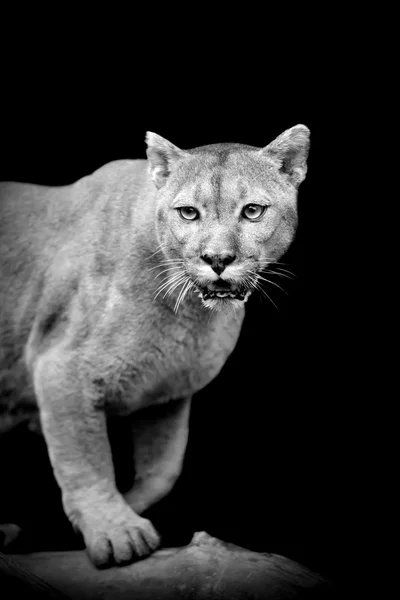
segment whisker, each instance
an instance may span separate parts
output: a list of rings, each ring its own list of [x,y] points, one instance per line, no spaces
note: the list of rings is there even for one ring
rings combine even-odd
[[[159,283],[160,283],[160,287],[164,282],[170,282],[175,280],[177,276],[184,273],[183,269],[182,271],[181,269],[179,273],[173,273],[175,274],[165,276]]]
[[[184,282],[181,290],[176,301],[174,309],[174,312],[177,312],[180,305],[183,299],[186,294],[187,287],[191,285],[191,283],[190,278],[187,276]]]
[[[280,266],[291,266],[287,263],[278,261],[272,261],[272,264]]]
[[[163,297],[164,298],[170,297],[177,287],[181,284],[186,280],[186,276],[182,276],[182,278],[181,278],[172,285],[165,293]]]
[[[156,264],[166,264],[178,262],[183,262],[185,261],[181,258],[171,258],[164,257],[164,259]]]
[[[162,271],[157,275],[156,275],[154,279],[156,279],[162,275],[162,274],[175,269],[180,268],[180,266],[178,265],[170,267],[166,269],[165,269]]]
[[[290,264],[281,262],[280,261],[276,261],[269,259],[259,259],[258,262],[261,265],[265,265],[273,267],[278,267],[282,270],[287,270],[285,269],[281,269],[283,268],[281,267],[286,267],[291,266]]]
[[[267,279],[258,274],[256,274],[257,279],[260,280],[264,281],[269,284],[271,284],[277,287],[283,292],[287,295],[286,289],[285,291],[281,286],[278,285],[278,284]]]
[[[272,303],[277,310],[279,310],[277,306],[270,296],[268,295],[261,285],[257,283],[257,289]]]
[[[189,284],[186,290],[182,300],[183,301],[188,294],[194,288],[194,284],[192,280],[190,280]]]
[[[184,264],[185,261],[181,259],[168,259],[168,260],[161,262],[154,266],[148,269],[149,272],[160,267],[165,266],[175,265]]]
[[[255,276],[247,275],[246,273],[245,282],[254,287],[255,287],[256,280],[257,281]],[[251,273],[255,275],[257,274],[253,272],[252,272]]]
[[[280,267],[276,267],[276,269],[274,270],[271,269],[272,272],[281,272],[286,273],[294,277],[296,277],[296,276],[292,271],[285,269],[284,269]]]
[[[168,248],[166,247],[168,246],[160,244],[156,250],[156,251],[152,253],[149,257],[146,258],[146,260],[148,260],[160,252]]]
[[[259,279],[263,279],[265,281],[269,283],[273,283],[259,276],[259,274],[255,272],[251,271],[246,274],[247,275],[246,279],[249,284],[255,289],[260,292],[274,305],[277,310],[279,310],[277,306],[270,296],[267,293],[259,282]]]
[[[174,283],[179,279],[181,278],[185,278],[186,276],[185,274],[181,272],[176,274],[171,277],[168,277],[166,283],[162,283],[156,291],[157,292],[155,296],[154,297],[154,301],[160,293]]]
[[[189,280],[183,292],[179,303],[177,309],[178,311],[179,305],[180,304],[182,304],[188,292],[191,288],[193,285],[192,281],[190,280]]]
[[[257,289],[255,282],[250,276],[244,278],[244,283],[247,285],[251,286],[253,289]]]
[[[275,275],[286,278],[292,280],[294,280],[296,277],[293,275],[286,275],[288,274],[278,272],[278,271],[267,270],[264,272],[273,275]]]

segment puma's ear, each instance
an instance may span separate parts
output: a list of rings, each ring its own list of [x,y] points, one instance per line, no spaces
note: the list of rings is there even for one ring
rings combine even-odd
[[[309,147],[310,130],[304,125],[299,124],[285,131],[266,147],[261,150],[262,154],[267,155],[279,163],[281,172],[287,174],[292,184],[296,187],[304,180],[307,170],[307,159]]]
[[[174,164],[179,158],[183,158],[186,153],[162,137],[152,132],[147,132],[146,135],[147,151],[147,155],[149,162],[149,171],[153,181],[158,189],[164,186]]]

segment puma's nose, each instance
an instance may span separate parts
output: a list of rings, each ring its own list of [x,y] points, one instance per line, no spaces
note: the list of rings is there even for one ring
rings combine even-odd
[[[201,257],[203,261],[210,265],[213,270],[219,275],[224,271],[226,267],[234,261],[236,257],[235,255],[227,254],[223,255],[219,254],[220,255],[216,255],[202,254]]]

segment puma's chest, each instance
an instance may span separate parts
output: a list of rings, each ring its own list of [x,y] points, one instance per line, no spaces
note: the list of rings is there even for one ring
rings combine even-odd
[[[220,371],[236,344],[241,329],[242,316],[234,315],[228,318],[224,315],[221,319],[203,326],[195,321],[180,320],[155,323],[151,328],[145,326],[137,332],[128,357],[117,367],[118,393],[114,394],[109,409],[119,413],[128,412],[151,404],[164,402],[170,399],[194,394],[208,384]]]

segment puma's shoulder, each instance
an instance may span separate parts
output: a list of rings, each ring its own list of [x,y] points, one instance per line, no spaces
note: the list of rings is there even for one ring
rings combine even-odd
[[[112,284],[112,275],[127,243],[128,235],[121,230],[127,227],[127,219],[123,219],[123,206],[134,206],[136,198],[142,194],[146,178],[146,160],[119,160],[111,162],[73,183],[65,186],[46,186],[27,183],[6,182],[0,183],[0,301],[2,308],[0,319],[0,332],[9,339],[11,335],[22,339],[39,314],[43,314],[44,323],[56,323],[55,314],[61,322],[78,291],[89,304],[100,294],[106,299]]]

